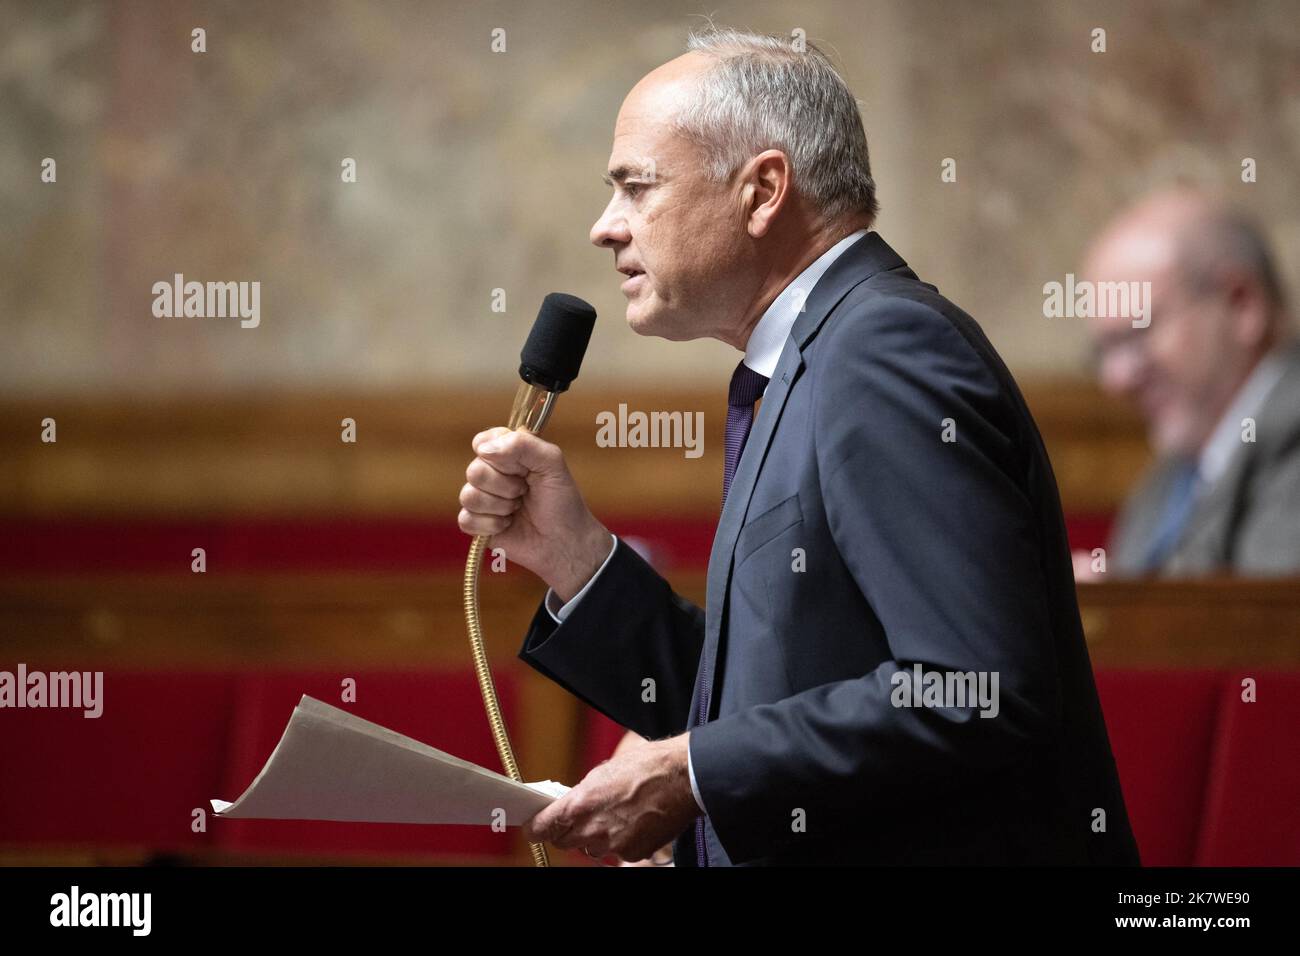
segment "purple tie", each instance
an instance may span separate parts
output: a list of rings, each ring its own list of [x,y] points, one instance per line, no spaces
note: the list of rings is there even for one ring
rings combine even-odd
[[[755,404],[766,388],[770,378],[751,369],[742,361],[736,367],[729,386],[728,409],[724,438],[725,452],[723,498],[724,506],[742,452],[753,423]],[[703,867],[709,866],[704,836],[704,815],[696,818],[695,835],[698,866]],[[701,694],[694,726],[706,722],[710,699],[707,673],[702,673]]]
[[[728,399],[728,410],[724,435],[725,453],[723,495],[724,504],[742,452],[753,423],[755,403],[762,395],[770,379],[751,369],[742,362],[737,365],[731,380]]]

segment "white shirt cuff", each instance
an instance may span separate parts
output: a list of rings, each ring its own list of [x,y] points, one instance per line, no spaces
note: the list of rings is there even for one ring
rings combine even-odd
[[[544,603],[548,612],[557,623],[561,623],[578,603],[607,566],[617,547],[617,537],[611,533],[611,548],[608,556],[592,577],[574,597],[566,603],[559,607],[555,606],[558,598],[554,593],[553,589],[548,588]]]
[[[707,815],[695,778],[690,752],[688,735],[687,741],[688,755],[688,773],[691,787],[695,800],[701,811]]]

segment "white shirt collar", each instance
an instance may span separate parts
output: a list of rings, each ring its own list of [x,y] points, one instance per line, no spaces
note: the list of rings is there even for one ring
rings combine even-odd
[[[1211,485],[1226,471],[1234,454],[1243,443],[1241,433],[1243,419],[1255,416],[1262,407],[1269,393],[1283,375],[1285,365],[1280,349],[1275,349],[1260,360],[1251,374],[1239,390],[1202,449],[1198,462],[1198,471],[1204,487]]]
[[[837,258],[850,246],[869,231],[865,227],[846,236],[827,250],[789,283],[772,302],[753,329],[746,345],[743,361],[746,366],[770,379],[776,367],[787,338],[799,314],[804,310],[806,301],[819,280]]]

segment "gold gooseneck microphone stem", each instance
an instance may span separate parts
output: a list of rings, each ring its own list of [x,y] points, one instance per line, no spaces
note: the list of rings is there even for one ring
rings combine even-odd
[[[495,744],[506,773],[517,782],[524,782],[515,759],[501,711],[484,645],[479,616],[477,585],[482,557],[491,539],[490,535],[477,535],[472,539],[467,560],[463,588],[463,604],[475,670]],[[538,435],[548,419],[554,404],[555,393],[523,381],[517,392],[508,425],[512,430],[523,429]],[[549,861],[544,844],[529,843],[535,866],[548,867]]]

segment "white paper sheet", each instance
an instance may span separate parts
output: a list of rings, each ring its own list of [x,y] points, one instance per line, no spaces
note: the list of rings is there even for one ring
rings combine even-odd
[[[211,800],[215,814],[222,818],[236,818],[491,825],[503,810],[506,826],[517,826],[570,789],[551,780],[522,784],[305,695],[295,709],[279,743],[256,778],[236,801]]]

